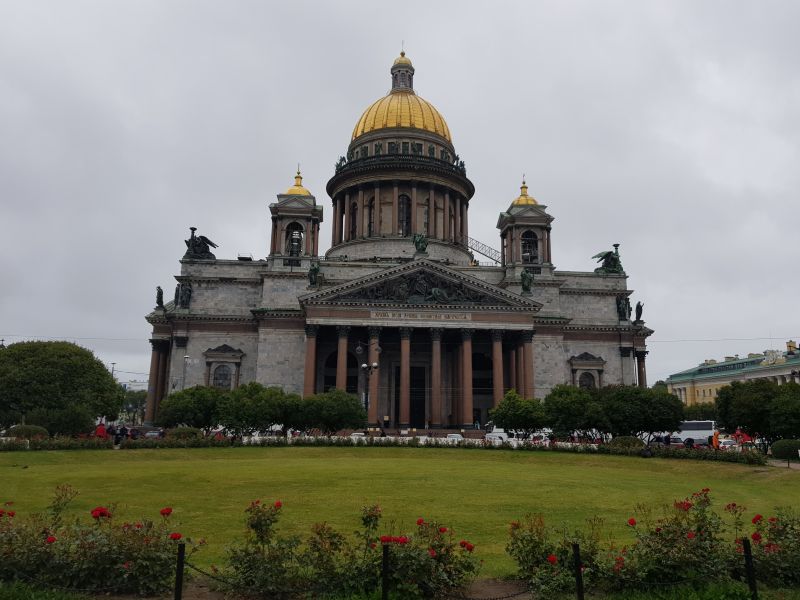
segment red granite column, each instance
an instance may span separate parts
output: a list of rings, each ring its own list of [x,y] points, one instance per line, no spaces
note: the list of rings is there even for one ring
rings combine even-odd
[[[332,245],[338,244],[340,240],[341,231],[340,210],[340,198],[337,194],[333,201],[333,220]]]
[[[509,375],[508,379],[509,383],[509,388],[517,390],[517,380],[516,357],[516,349],[513,347],[508,350],[508,355]]]
[[[648,351],[644,350],[635,350],[635,354],[637,366],[637,382],[639,387],[647,388],[646,365],[645,361]]]
[[[521,336],[519,336],[517,340],[516,357],[517,370],[516,377],[517,382],[516,387],[518,393],[524,397],[525,389],[525,372],[526,374],[524,363],[524,348]]]
[[[148,382],[148,389],[146,401],[145,416],[145,423],[151,424],[155,421],[156,401],[156,392],[158,384],[158,376],[159,356],[160,352],[159,348],[161,340],[150,339],[152,349],[151,352],[151,359]]]
[[[401,353],[400,368],[400,428],[408,428],[410,424],[410,346],[411,328],[400,328],[400,349]]]
[[[429,192],[429,204],[428,209],[429,213],[427,237],[432,239],[437,237],[436,226],[436,217],[435,194],[435,187],[431,184]]]
[[[493,373],[493,406],[496,408],[503,398],[503,355],[502,346],[503,330],[492,330],[492,351]]]
[[[462,341],[462,399],[461,422],[462,426],[467,427],[472,426],[473,402],[472,361],[472,341],[473,329],[461,329]]]
[[[346,391],[347,369],[347,345],[350,326],[337,326],[338,339],[337,354],[336,380],[335,387],[340,390]]]
[[[368,423],[372,426],[376,426],[380,425],[378,409],[379,409],[379,382],[380,374],[379,370],[374,370],[369,376],[369,386]],[[379,343],[380,327],[368,327],[369,341],[368,359],[370,366],[379,362]]]
[[[305,359],[304,382],[304,389],[303,396],[306,397],[313,395],[316,390],[316,346],[318,329],[318,325],[306,325],[305,329],[306,335],[306,348]]]
[[[442,329],[436,328],[430,329],[432,358],[431,363],[431,416],[430,423],[432,428],[440,428],[442,424],[442,388],[441,369],[442,365],[441,360],[441,345]]]
[[[445,191],[443,204],[444,208],[443,229],[443,239],[448,242],[450,241],[452,233],[450,229],[450,222],[449,217],[451,204],[449,195],[449,191]]]

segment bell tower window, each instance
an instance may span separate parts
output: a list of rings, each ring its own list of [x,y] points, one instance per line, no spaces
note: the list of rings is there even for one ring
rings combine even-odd
[[[538,237],[535,232],[528,230],[521,235],[521,241],[522,261],[525,263],[538,263]]]
[[[290,256],[301,256],[302,254],[304,233],[303,232],[303,227],[298,223],[294,222],[287,226],[286,233],[286,253]]]

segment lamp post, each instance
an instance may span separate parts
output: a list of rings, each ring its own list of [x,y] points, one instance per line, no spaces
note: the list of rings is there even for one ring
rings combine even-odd
[[[373,364],[363,363],[360,368],[364,373],[366,377],[366,382],[364,396],[364,409],[368,411],[369,409],[369,394],[370,380],[373,373],[375,371],[378,369],[378,363],[376,362],[371,363]]]
[[[187,355],[186,354],[183,358],[183,367],[181,383],[181,390],[185,389],[185,383],[187,364],[191,356]]]

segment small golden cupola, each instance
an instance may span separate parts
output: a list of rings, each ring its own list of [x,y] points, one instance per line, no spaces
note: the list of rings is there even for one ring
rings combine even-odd
[[[524,178],[523,179],[522,184],[520,188],[520,194],[512,203],[513,206],[530,205],[537,205],[538,203],[533,196],[528,195],[528,187]]]
[[[312,195],[309,190],[302,186],[302,177],[299,168],[295,176],[295,184],[286,190],[286,195],[291,195],[310,196]]]

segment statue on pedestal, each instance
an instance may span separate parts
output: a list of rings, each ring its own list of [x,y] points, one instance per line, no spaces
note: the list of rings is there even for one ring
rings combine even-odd
[[[427,248],[428,242],[427,237],[423,234],[414,234],[412,239],[417,253],[425,253]]]
[[[520,275],[522,288],[523,293],[530,293],[531,289],[534,279],[534,275],[529,271],[525,268]]]
[[[618,250],[619,244],[614,244],[614,250],[601,252],[592,257],[602,263],[600,267],[597,268],[593,271],[598,274],[624,274],[624,270],[622,266]]]
[[[308,274],[309,284],[312,286],[317,286],[319,277],[320,270],[320,266],[318,262],[313,262],[310,267]]]
[[[157,285],[156,296],[156,308],[164,309],[163,296],[163,291],[161,287]]]
[[[215,255],[210,251],[210,247],[217,248],[216,244],[204,236],[195,236],[196,227],[190,227],[191,234],[189,239],[184,241],[188,249],[182,259],[191,259],[212,260],[216,259]]]

